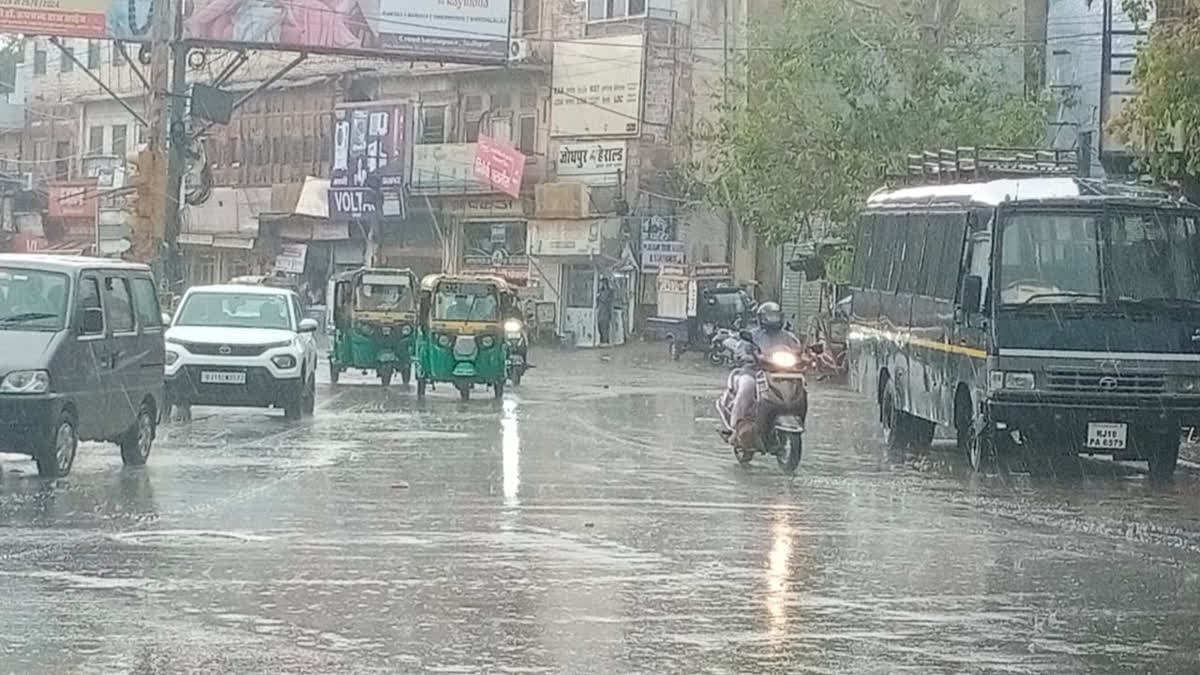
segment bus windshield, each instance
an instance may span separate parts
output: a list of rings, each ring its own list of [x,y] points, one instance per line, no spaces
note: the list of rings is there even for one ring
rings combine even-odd
[[[1045,303],[1088,303],[1174,299],[1200,301],[1200,280],[1196,256],[1196,220],[1194,216],[1159,210],[1128,210],[1105,213],[1019,212],[1008,217],[1003,224],[998,282],[1001,303],[1006,305]]]

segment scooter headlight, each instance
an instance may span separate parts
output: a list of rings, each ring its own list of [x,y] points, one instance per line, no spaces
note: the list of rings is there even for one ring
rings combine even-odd
[[[793,353],[789,351],[777,351],[770,354],[768,358],[769,363],[774,366],[779,368],[788,369],[795,368],[798,362],[797,356]]]
[[[519,333],[522,329],[522,325],[521,321],[514,319],[509,319],[504,324],[504,329],[506,333]]]

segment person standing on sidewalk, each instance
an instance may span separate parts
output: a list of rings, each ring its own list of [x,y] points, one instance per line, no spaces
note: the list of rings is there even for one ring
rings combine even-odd
[[[604,345],[610,344],[610,332],[614,299],[614,295],[607,278],[600,278],[599,283],[599,288],[596,299],[596,313],[599,338],[599,344]]]

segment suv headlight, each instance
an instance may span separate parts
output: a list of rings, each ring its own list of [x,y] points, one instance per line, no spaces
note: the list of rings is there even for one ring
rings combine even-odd
[[[295,367],[297,362],[296,358],[289,354],[279,354],[271,357],[271,361],[277,368],[284,369],[289,369]]]
[[[1002,371],[994,370],[989,372],[989,389],[994,390],[1004,389],[1019,390],[1031,390],[1035,389],[1035,377],[1032,372],[1012,371]]]
[[[0,392],[9,393],[34,394],[49,392],[50,381],[48,372],[44,370],[25,370],[9,373],[0,384]]]

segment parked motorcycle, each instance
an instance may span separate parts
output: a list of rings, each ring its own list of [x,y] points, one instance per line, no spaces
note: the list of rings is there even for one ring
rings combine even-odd
[[[719,398],[716,405],[719,417],[732,442],[740,441],[748,447],[734,446],[734,455],[742,465],[748,464],[757,453],[774,455],[781,470],[788,474],[794,473],[801,459],[808,403],[806,381],[800,356],[794,351],[785,349],[754,355],[759,368],[756,378],[757,396],[752,414],[755,432],[751,440],[737,439],[731,420],[730,400],[727,405],[723,397]],[[750,336],[743,334],[740,338],[748,341]]]
[[[735,331],[724,328],[719,328],[712,335],[706,357],[712,365],[730,367],[734,366],[736,349],[740,341],[740,337]]]

